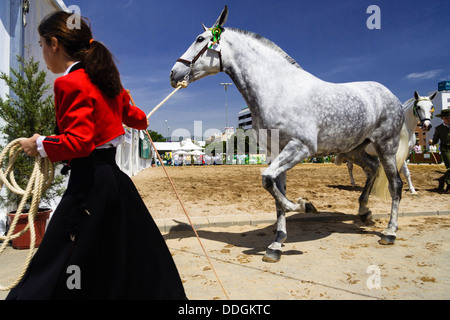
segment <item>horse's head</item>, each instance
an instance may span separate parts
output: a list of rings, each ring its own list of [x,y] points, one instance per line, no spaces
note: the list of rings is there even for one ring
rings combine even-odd
[[[421,97],[416,90],[414,96],[415,100],[413,110],[414,115],[418,118],[421,123],[423,130],[428,131],[432,128],[431,120],[433,117],[434,107],[432,101],[438,92],[434,92],[431,96],[427,97]]]
[[[212,28],[208,29],[203,25],[204,32],[197,36],[196,40],[194,42],[182,56],[177,60],[170,73],[171,86],[175,87],[177,86],[178,82],[185,80],[190,83],[200,79],[206,76],[215,74],[222,71],[222,61],[220,47],[220,37],[224,31],[223,26],[228,18],[228,9],[226,5],[225,8]]]

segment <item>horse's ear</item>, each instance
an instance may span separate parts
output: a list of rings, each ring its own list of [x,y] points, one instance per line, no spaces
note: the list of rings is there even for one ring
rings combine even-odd
[[[213,27],[218,26],[222,26],[226,23],[228,16],[228,8],[226,5],[220,16],[216,22]]]
[[[419,100],[420,96],[418,92],[416,91],[415,90],[414,97],[416,100]]]
[[[204,31],[207,31],[208,29],[203,23],[202,24]]]
[[[437,93],[437,91],[436,91],[428,98],[431,100],[433,100],[435,97]]]

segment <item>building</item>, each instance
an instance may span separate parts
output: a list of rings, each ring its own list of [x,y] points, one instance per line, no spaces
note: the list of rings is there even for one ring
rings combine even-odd
[[[427,132],[423,130],[420,122],[418,122],[418,123],[415,130],[416,142],[418,141],[420,146],[421,146],[422,150],[428,150],[428,141]]]
[[[2,50],[0,52],[0,71],[9,75],[11,68],[15,69],[19,69],[19,65],[16,58],[18,55],[27,58],[33,57],[36,61],[40,61],[40,69],[47,70],[38,41],[39,41],[39,36],[37,28],[41,20],[50,13],[59,10],[69,11],[62,0],[2,0],[0,3],[0,41]],[[3,81],[0,81],[0,97],[5,98],[6,94],[9,94],[9,89]],[[52,85],[57,76],[47,72],[47,83]]]
[[[238,115],[238,128],[245,130],[253,128],[252,127],[252,117],[249,109],[246,105],[246,107],[242,108]]]

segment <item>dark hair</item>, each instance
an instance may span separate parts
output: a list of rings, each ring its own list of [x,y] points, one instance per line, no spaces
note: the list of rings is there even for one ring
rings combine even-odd
[[[73,19],[74,14],[62,11],[58,11],[49,15],[42,20],[38,28],[39,34],[46,39],[47,44],[51,44],[51,38],[55,37],[64,48],[70,59],[80,61],[90,80],[96,86],[109,97],[113,98],[120,94],[123,89],[121,82],[119,73],[111,53],[103,44],[97,41],[90,41],[93,37],[87,18],[79,17],[79,26],[68,25],[68,19]]]

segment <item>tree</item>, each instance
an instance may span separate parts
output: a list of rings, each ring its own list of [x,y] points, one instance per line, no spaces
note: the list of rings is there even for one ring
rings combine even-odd
[[[161,134],[155,131],[149,130],[148,131],[153,142],[165,142],[166,140]]]
[[[0,127],[0,132],[3,136],[4,140],[8,143],[18,138],[29,137],[36,133],[46,136],[54,134],[55,120],[55,112],[53,95],[46,95],[51,86],[45,84],[46,72],[39,69],[39,62],[31,58],[28,62],[24,58],[18,56],[19,70],[10,69],[11,75],[9,76],[3,72],[0,72],[0,79],[5,81],[13,94],[7,95],[5,101],[0,97],[0,116],[6,124]],[[34,164],[34,159],[25,155],[18,158],[15,164],[14,173],[17,182],[24,190],[31,175]],[[62,194],[64,190],[61,186],[63,179],[62,175],[56,175],[52,185],[42,196],[42,201],[46,204],[50,204],[50,200]],[[18,204],[21,197],[9,192],[6,197],[1,199],[2,204],[11,205]],[[0,149],[4,149],[1,145]]]

